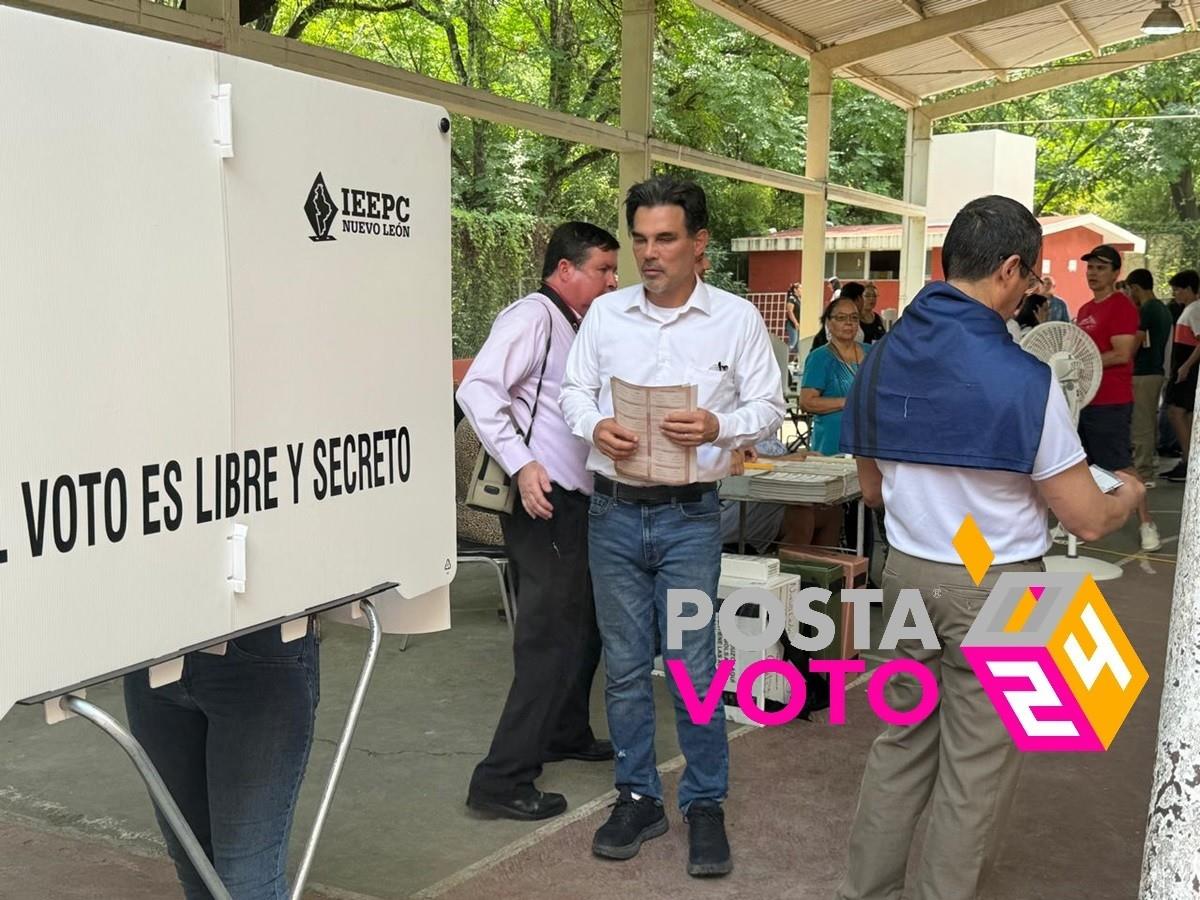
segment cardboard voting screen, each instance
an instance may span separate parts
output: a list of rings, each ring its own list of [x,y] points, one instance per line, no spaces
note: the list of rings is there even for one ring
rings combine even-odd
[[[351,597],[379,591],[385,627],[406,632],[448,627],[448,586],[454,571],[453,456],[449,369],[449,136],[441,129],[442,109],[218,54],[0,7],[0,248],[0,411],[6,426],[0,449],[0,716],[17,700],[46,696]]]

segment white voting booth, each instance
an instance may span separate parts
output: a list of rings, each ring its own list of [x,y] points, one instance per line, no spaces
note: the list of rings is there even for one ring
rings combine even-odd
[[[370,596],[383,630],[408,633],[449,627],[448,585],[454,574],[453,452],[450,389],[449,123],[442,109],[193,48],[0,7],[0,417],[0,717],[17,701],[48,699],[122,672],[165,661],[263,625],[293,620]]]

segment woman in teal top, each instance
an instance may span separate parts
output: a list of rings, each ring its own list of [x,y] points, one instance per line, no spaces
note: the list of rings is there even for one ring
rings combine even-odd
[[[801,388],[800,402],[802,410],[815,416],[810,444],[812,450],[823,455],[833,455],[839,452],[842,410],[861,363],[869,347],[856,340],[860,317],[857,305],[853,300],[839,298],[827,307],[822,317],[822,325],[829,330],[830,342],[812,351],[805,360]]]

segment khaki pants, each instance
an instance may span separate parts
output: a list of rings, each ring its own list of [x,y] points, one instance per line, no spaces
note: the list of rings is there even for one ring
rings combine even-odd
[[[889,612],[900,588],[919,588],[942,648],[928,651],[917,642],[900,642],[895,655],[923,662],[939,681],[940,707],[922,723],[906,727],[889,727],[870,747],[850,840],[848,872],[836,894],[837,900],[899,900],[905,889],[906,868],[917,822],[928,803],[930,814],[923,852],[910,893],[911,900],[970,900],[979,896],[1019,778],[1020,754],[962,652],[960,646],[998,576],[1007,571],[1043,571],[1041,561],[991,567],[981,586],[976,587],[964,567],[924,561],[891,549],[884,572],[885,609]],[[890,682],[885,694],[892,709],[912,710],[922,697],[916,679],[900,676]]]
[[[1155,466],[1155,453],[1157,442],[1157,418],[1164,377],[1160,375],[1142,375],[1133,377],[1134,403],[1132,422],[1132,437],[1134,449],[1134,463],[1136,471],[1143,481],[1155,480],[1157,474]]]

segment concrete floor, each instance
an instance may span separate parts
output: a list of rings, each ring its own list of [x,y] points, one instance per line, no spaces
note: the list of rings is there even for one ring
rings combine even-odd
[[[536,846],[577,819],[595,818],[612,786],[610,765],[567,762],[549,766],[540,786],[565,793],[574,812],[548,826],[475,819],[463,805],[470,770],[486,750],[511,674],[508,631],[495,614],[494,575],[466,566],[453,587],[453,630],[444,634],[414,637],[403,654],[395,638],[386,638],[355,743],[312,875],[313,896],[368,899],[419,896],[474,896],[471,877],[524,858],[537,859]],[[78,719],[51,728],[42,724],[40,709],[17,708],[0,723],[0,899],[83,898],[134,900],[179,896],[143,787],[121,752],[93,727]],[[1133,525],[1091,550],[1096,556],[1123,561],[1128,573],[1113,589],[1123,600],[1117,616],[1136,615],[1137,603],[1152,604],[1158,613],[1142,624],[1163,643],[1182,490],[1162,484],[1150,497],[1166,546],[1150,559],[1138,558]],[[322,657],[323,686],[316,744],[297,816],[292,862],[307,833],[361,658],[366,635],[354,628],[328,627]],[[1146,804],[1126,802],[1105,809],[1105,829],[1125,833],[1139,848]],[[1152,745],[1161,679],[1161,656],[1150,667],[1152,682],[1138,706],[1144,723],[1134,740]],[[672,759],[678,752],[663,681],[655,682],[660,694],[657,746],[660,762]],[[1121,757],[1134,784],[1148,783],[1152,752]],[[122,713],[119,684],[108,684],[89,692],[89,698],[116,714]],[[1064,790],[1097,791],[1085,767],[1068,767]],[[598,685],[592,711],[598,733],[606,733]],[[854,804],[852,791],[839,802],[847,817]],[[862,747],[846,747],[849,769]],[[766,738],[757,730],[739,753]]]

